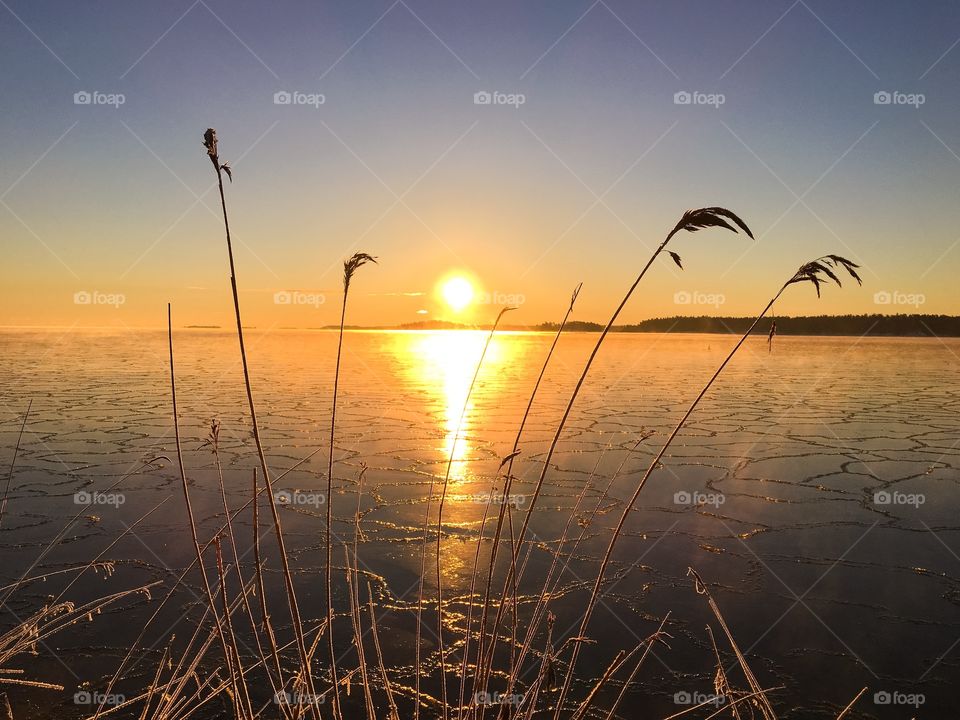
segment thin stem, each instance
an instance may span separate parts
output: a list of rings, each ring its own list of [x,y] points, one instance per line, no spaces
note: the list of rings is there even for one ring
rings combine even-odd
[[[691,404],[652,461],[638,485],[636,490],[624,510],[611,538],[597,574],[593,589],[583,616],[577,636],[584,637],[594,609],[599,598],[602,584],[614,547],[637,500],[647,480],[658,466],[661,459],[701,400],[761,320],[779,298],[786,288],[786,283],[770,301],[739,340]],[[572,653],[554,715],[558,719],[568,692],[579,653],[579,643],[574,643]]]
[[[536,396],[553,354],[573,310],[576,299],[582,286],[580,282],[573,292],[570,303],[552,341],[530,395],[514,441],[505,473],[503,498],[509,498],[514,480],[513,471],[514,462],[517,456],[520,442]],[[484,646],[487,620],[490,604],[493,579],[504,520],[508,507],[506,503],[501,503],[489,561],[484,599],[480,619],[477,662],[474,674],[472,688],[475,694],[477,689],[478,677],[484,661]],[[469,643],[469,626],[468,628],[467,643]],[[492,645],[495,649],[495,638]]]
[[[332,560],[332,547],[331,536],[332,520],[334,447],[337,403],[342,346],[349,285],[345,283],[340,320],[332,401],[330,436],[328,464],[326,508],[325,546],[325,574],[327,613],[327,633],[332,682],[334,690],[333,696],[334,716],[340,716],[340,698],[333,629]]]
[[[170,379],[176,450],[183,491],[195,553],[206,596],[212,613],[234,691],[233,699],[236,712],[243,717],[252,717],[252,712],[246,715],[246,708],[241,704],[240,687],[237,679],[230,645],[228,644],[218,612],[211,587],[202,558],[202,553],[190,496],[189,487],[183,459],[179,427],[172,334],[172,310],[168,302],[168,336]]]
[[[436,550],[437,565],[436,572],[438,602],[437,619],[437,637],[441,679],[442,717],[446,720],[448,716],[445,655],[443,640],[443,611],[441,555],[443,511],[451,472],[456,452],[456,447],[469,406],[471,396],[484,361],[488,349],[501,319],[505,313],[514,308],[506,307],[500,311],[487,337],[470,383],[452,440],[438,507]]]
[[[9,491],[20,447],[23,434],[32,406],[32,398],[28,403],[28,407],[26,411],[22,422],[7,478],[2,500],[0,503],[0,525],[2,525],[3,516],[5,512],[7,504]]]
[[[547,474],[552,458],[575,402],[604,340],[635,290],[655,260],[678,231],[676,227],[655,250],[633,283],[628,290],[601,333],[580,375],[555,432],[544,461],[528,507],[521,525],[510,569],[505,580],[502,598],[507,599],[513,578],[516,556],[523,544],[528,527]],[[505,603],[501,603],[496,614],[492,630],[492,645],[496,644],[496,639]],[[492,649],[487,655],[487,668],[484,674],[484,683],[488,682],[493,653]],[[480,718],[484,716],[484,708],[480,707]]]
[[[210,156],[217,175],[230,269],[230,278],[245,387],[255,443],[261,469],[266,487],[281,560],[289,609],[296,640],[302,673],[311,696],[315,694],[299,609],[283,535],[281,522],[257,419],[245,347],[234,257],[224,190],[222,169],[216,156]],[[311,713],[318,719],[320,714],[311,704]]]

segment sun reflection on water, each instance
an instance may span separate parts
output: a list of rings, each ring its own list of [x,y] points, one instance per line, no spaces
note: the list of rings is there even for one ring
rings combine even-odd
[[[403,365],[411,374],[414,380],[432,394],[439,405],[444,442],[439,449],[443,461],[452,457],[450,477],[452,482],[462,482],[465,478],[472,445],[470,439],[477,418],[475,412],[477,387],[468,402],[470,386],[488,336],[486,331],[458,331],[399,332],[396,337],[398,354],[404,359]],[[511,343],[499,335],[492,340],[484,358],[478,382],[498,371],[509,358]],[[458,423],[461,430],[457,436]]]

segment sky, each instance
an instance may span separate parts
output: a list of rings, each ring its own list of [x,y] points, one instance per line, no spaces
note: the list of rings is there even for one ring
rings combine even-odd
[[[230,325],[233,310],[215,174],[201,144],[204,129],[215,127],[235,180],[226,187],[245,324],[261,327],[320,327],[338,321],[343,260],[359,250],[379,257],[379,264],[361,268],[351,287],[348,324],[385,325],[439,319],[489,323],[503,303],[517,305],[512,322],[530,324],[561,318],[574,286],[583,283],[574,319],[604,321],[667,232],[687,208],[720,205],[739,213],[757,239],[715,230],[677,236],[669,246],[683,257],[683,271],[660,257],[622,315],[623,323],[667,315],[754,315],[802,262],[834,252],[860,262],[865,286],[826,290],[819,301],[810,286],[793,287],[777,307],[781,315],[889,312],[960,313],[956,281],[960,260],[960,4],[952,2],[784,0],[684,1],[565,0],[468,2],[460,0],[309,1],[171,0],[165,2],[1,0],[0,77],[5,110],[0,117],[0,326],[161,327],[171,301],[176,325]],[[453,276],[470,282],[474,299],[459,313],[437,288]]]

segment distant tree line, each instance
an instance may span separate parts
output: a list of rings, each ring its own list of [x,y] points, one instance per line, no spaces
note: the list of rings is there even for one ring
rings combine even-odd
[[[868,315],[833,315],[765,318],[758,327],[756,332],[768,332],[771,320],[776,322],[778,334],[806,335],[901,336],[960,336],[960,317],[944,315],[922,315],[918,314],[888,315],[872,314]],[[645,320],[640,323],[613,327],[612,332],[744,333],[754,319],[746,317],[675,316]],[[570,331],[595,332],[603,329],[603,324],[571,320],[565,328]],[[557,323],[542,323],[531,329],[542,330],[557,330]]]

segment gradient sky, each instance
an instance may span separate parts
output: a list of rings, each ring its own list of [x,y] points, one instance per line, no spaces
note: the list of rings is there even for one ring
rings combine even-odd
[[[5,111],[0,116],[0,232],[5,250],[0,272],[0,325],[162,326],[169,299],[178,325],[231,323],[227,262],[213,172],[199,141],[206,126],[219,130],[221,159],[233,161],[235,182],[227,188],[246,323],[260,327],[319,326],[336,322],[341,260],[358,249],[381,257],[381,265],[362,269],[353,287],[349,321],[364,325],[453,317],[434,297],[437,281],[455,271],[467,274],[492,298],[523,300],[512,321],[526,324],[559,318],[576,283],[584,283],[575,318],[603,321],[659,241],[688,207],[724,204],[751,224],[758,241],[713,230],[679,237],[671,247],[684,257],[684,272],[662,258],[622,317],[625,322],[673,314],[754,314],[800,263],[831,251],[863,263],[864,288],[829,289],[819,302],[810,287],[798,287],[779,304],[779,314],[895,312],[960,313],[956,282],[960,260],[960,4],[952,2],[784,0],[628,2],[617,0],[323,2],[219,0],[91,3],[3,0],[0,4],[0,78]],[[524,94],[522,107],[474,104],[478,90]],[[320,107],[276,105],[275,91],[324,94]],[[73,104],[77,91],[124,94],[121,107]],[[877,91],[923,94],[922,106],[874,104]],[[723,94],[722,106],[674,104],[679,91]],[[281,291],[326,296],[323,304],[283,305],[273,299]],[[497,307],[476,305],[463,319],[490,321]],[[107,304],[76,304],[81,292],[94,293]]]

